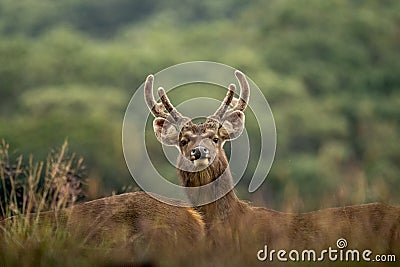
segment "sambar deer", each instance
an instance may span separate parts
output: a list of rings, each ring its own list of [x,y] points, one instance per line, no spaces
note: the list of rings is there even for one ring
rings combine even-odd
[[[157,200],[145,192],[132,192],[98,199],[74,205],[70,207],[56,211],[48,211],[30,214],[25,223],[42,225],[54,227],[60,227],[77,236],[84,241],[91,243],[96,243],[104,241],[108,244],[114,244],[118,246],[135,245],[135,242],[146,242],[149,247],[151,241],[157,245],[170,246],[178,244],[191,244],[201,239],[204,234],[204,224],[199,213],[192,208],[186,207],[178,200],[169,200],[177,202],[175,206],[166,204]],[[19,216],[13,216],[0,222],[0,229],[4,227],[7,232],[7,224],[17,220],[26,219]]]
[[[166,204],[157,200],[145,192],[132,192],[98,199],[74,205],[64,209],[29,214],[23,217],[17,215],[0,221],[0,241],[14,243],[14,231],[18,229],[32,233],[34,241],[43,234],[47,237],[50,230],[63,236],[67,236],[69,240],[75,242],[77,247],[104,249],[104,259],[100,259],[96,266],[143,266],[156,266],[164,260],[171,258],[171,254],[175,253],[178,248],[185,247],[187,252],[173,256],[175,262],[186,262],[190,260],[190,256],[194,253],[193,244],[203,241],[205,234],[203,221],[199,213],[191,208],[183,207],[182,203],[176,200],[175,206]],[[0,242],[0,247],[4,244]]]
[[[209,238],[214,240],[214,244],[224,243],[229,246],[240,247],[243,254],[254,258],[258,248],[263,248],[265,244],[274,249],[325,249],[330,246],[336,248],[336,241],[341,238],[346,239],[350,248],[359,249],[375,249],[375,251],[394,252],[400,252],[400,208],[379,203],[325,209],[307,213],[284,213],[260,207],[254,207],[240,200],[232,189],[226,195],[211,203],[194,207],[202,214],[205,223]],[[177,161],[177,171],[182,187],[197,187],[212,184],[211,189],[203,194],[218,194],[219,190],[231,188],[233,181],[228,162],[223,146],[226,141],[232,140],[239,136],[243,130],[245,117],[244,112],[248,104],[250,90],[248,81],[242,72],[236,70],[235,74],[240,86],[240,99],[234,98],[235,85],[231,84],[225,97],[220,106],[213,115],[206,118],[205,122],[195,124],[189,118],[182,115],[171,103],[164,89],[160,87],[158,91],[161,103],[156,102],[153,95],[153,81],[154,77],[150,74],[145,83],[145,99],[149,108],[155,117],[153,124],[154,131],[157,138],[163,145],[176,146],[180,152]],[[203,196],[199,194],[191,193],[188,197],[193,203],[197,203]]]

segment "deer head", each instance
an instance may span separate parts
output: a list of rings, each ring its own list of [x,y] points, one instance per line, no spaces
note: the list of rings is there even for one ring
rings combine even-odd
[[[228,168],[228,163],[223,146],[225,142],[236,138],[241,134],[244,127],[245,114],[243,113],[246,108],[249,98],[249,85],[244,74],[239,71],[234,71],[240,86],[240,99],[234,98],[235,84],[230,84],[226,95],[220,106],[213,115],[208,116],[204,122],[195,124],[191,119],[182,115],[171,103],[165,91],[161,86],[158,90],[158,94],[162,103],[156,103],[153,94],[153,86],[154,76],[150,75],[147,77],[144,88],[145,100],[151,112],[155,118],[153,122],[154,133],[159,141],[165,145],[177,147],[180,152],[178,158],[178,172],[180,175],[181,181],[184,186],[198,186],[207,184],[218,178]]]

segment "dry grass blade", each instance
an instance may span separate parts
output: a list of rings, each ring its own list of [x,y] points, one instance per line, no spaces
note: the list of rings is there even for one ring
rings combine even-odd
[[[83,177],[85,169],[82,158],[78,158],[73,154],[68,154],[68,143],[65,141],[59,150],[54,150],[49,153],[46,162],[34,160],[33,156],[30,156],[27,163],[24,162],[22,155],[18,156],[13,160],[9,153],[9,145],[3,140],[0,149],[0,193],[1,203],[0,201],[1,212],[0,217],[4,218],[16,215],[24,215],[28,222],[32,212],[39,213],[48,210],[60,210],[67,207],[84,198],[85,194],[83,187],[85,183]]]

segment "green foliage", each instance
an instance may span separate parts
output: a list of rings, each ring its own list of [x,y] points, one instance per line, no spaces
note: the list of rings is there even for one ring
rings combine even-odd
[[[275,118],[278,142],[275,160],[268,178],[256,194],[247,194],[248,180],[255,168],[259,143],[257,124],[250,111],[246,111],[246,126],[252,146],[249,166],[237,189],[242,197],[258,201],[271,208],[294,211],[312,210],[317,208],[379,201],[400,203],[400,73],[400,1],[382,1],[303,1],[285,0],[267,1],[209,0],[203,1],[75,0],[26,0],[22,1],[2,0],[0,4],[0,136],[19,149],[18,154],[34,153],[35,158],[45,158],[51,147],[57,147],[68,137],[71,149],[84,157],[88,168],[90,197],[109,194],[132,182],[123,158],[121,146],[121,129],[124,112],[131,96],[148,75],[174,64],[195,60],[218,61],[242,70],[260,87],[270,104]],[[106,265],[112,254],[108,247],[88,248],[72,239],[61,228],[56,232],[49,228],[34,229],[25,226],[22,217],[0,242],[0,266],[11,266],[93,266]],[[6,171],[2,154],[1,179],[9,177],[9,168],[24,168],[18,177],[19,189],[41,200],[40,182],[34,194],[25,177],[49,178],[43,163],[15,158]],[[194,263],[208,265],[211,253],[209,244],[197,244],[198,253],[195,258],[188,256],[182,266]],[[244,266],[254,255],[247,257],[224,250],[213,260],[223,265],[230,261]],[[205,88],[204,92],[181,94],[172,92],[171,99],[175,104],[196,96],[223,97]],[[173,182],[177,183],[174,169],[160,156],[152,161]],[[22,210],[14,208],[20,204],[12,201],[1,211],[9,215],[38,209],[26,204]],[[148,149],[154,156],[161,152],[160,145],[151,134],[151,120],[148,124]],[[170,255],[162,265],[171,266],[180,264]],[[65,167],[70,163],[69,158],[62,161]],[[48,166],[58,162],[54,153],[53,160]],[[62,200],[60,206],[71,204]],[[0,235],[6,233],[0,225]],[[57,173],[62,178],[64,169]],[[44,209],[54,208],[50,203]]]
[[[4,137],[23,151],[32,151],[41,156],[68,137],[72,148],[85,157],[92,177],[99,179],[104,186],[100,191],[107,193],[131,182],[123,160],[121,148],[121,128],[124,110],[131,96],[147,75],[174,64],[194,60],[212,60],[228,64],[244,71],[263,91],[271,106],[276,121],[278,141],[276,158],[270,174],[260,191],[270,206],[281,209],[287,207],[308,210],[320,207],[372,201],[398,202],[400,149],[399,145],[400,67],[400,5],[398,1],[253,1],[247,2],[234,0],[216,1],[91,1],[16,1],[3,0],[0,4],[0,136]],[[246,127],[251,135],[257,134],[257,127],[249,113]],[[244,193],[249,173],[254,171],[255,163],[251,162],[239,190]],[[148,147],[155,150],[160,147],[153,137]],[[164,163],[158,168],[166,169],[170,177],[175,176]],[[255,148],[250,158],[257,160]],[[174,96],[177,102],[185,100],[178,96]],[[184,95],[189,98],[197,95]]]

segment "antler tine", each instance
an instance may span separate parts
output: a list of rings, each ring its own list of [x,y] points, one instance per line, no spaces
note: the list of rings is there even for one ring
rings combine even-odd
[[[250,89],[249,84],[244,74],[238,70],[236,70],[235,73],[235,75],[240,85],[240,98],[237,102],[233,109],[234,110],[238,110],[243,111],[246,109],[249,99]],[[236,103],[236,98],[235,101]]]
[[[153,93],[153,85],[154,77],[153,75],[149,75],[146,80],[145,82],[144,89],[144,94],[145,100],[152,114],[156,117],[161,117],[166,119],[168,116],[168,114],[164,112],[164,105],[155,101]]]
[[[228,91],[223,101],[220,106],[216,111],[213,116],[215,116],[221,119],[226,112],[233,98],[236,87],[234,84],[230,84],[228,90]]]
[[[168,111],[172,118],[175,122],[179,122],[183,117],[181,113],[179,113],[176,109],[171,103],[164,89],[165,88],[160,87],[158,90],[158,94],[161,100],[163,105],[167,111]]]

